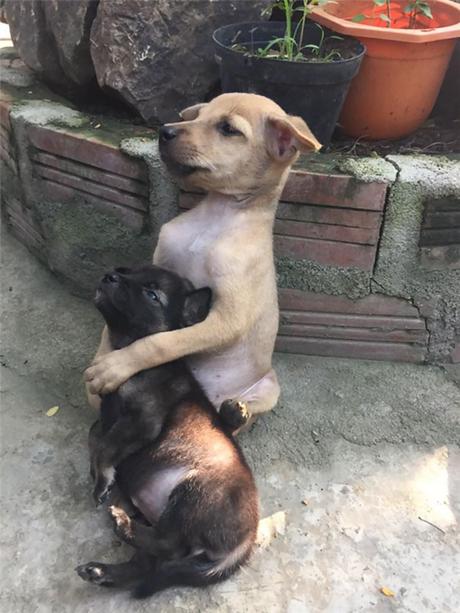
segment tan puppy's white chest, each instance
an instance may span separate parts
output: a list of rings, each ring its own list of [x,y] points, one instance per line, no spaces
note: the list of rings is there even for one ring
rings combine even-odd
[[[224,210],[220,215],[211,207],[207,207],[206,214],[199,210],[190,211],[166,224],[161,231],[155,255],[155,263],[189,279],[197,287],[206,285],[214,289],[215,285],[213,261],[218,249],[228,241],[233,229]]]

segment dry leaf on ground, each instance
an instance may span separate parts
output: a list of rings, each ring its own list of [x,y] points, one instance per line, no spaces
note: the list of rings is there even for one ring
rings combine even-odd
[[[394,597],[395,595],[395,594],[392,590],[387,587],[381,587],[380,590],[380,592],[384,595],[388,597]]]
[[[59,405],[58,407],[57,405],[52,407],[46,411],[46,416],[51,417],[55,415],[59,410]]]
[[[268,547],[273,539],[280,535],[284,535],[286,522],[286,511],[280,511],[270,516],[263,518],[259,523],[256,540],[256,544],[262,548]]]

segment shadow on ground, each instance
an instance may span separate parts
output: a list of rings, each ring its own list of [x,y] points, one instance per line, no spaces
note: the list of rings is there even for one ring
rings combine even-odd
[[[247,568],[227,582],[207,590],[173,589],[145,602],[129,601],[129,595],[84,584],[72,570],[77,564],[91,560],[112,561],[126,559],[130,552],[115,539],[103,511],[93,509],[86,451],[86,433],[95,416],[84,400],[80,375],[94,352],[102,321],[92,305],[69,294],[22,246],[9,236],[3,236],[2,392],[1,399],[2,463],[2,612],[80,613],[160,610],[235,613],[350,613],[359,611],[452,612],[460,610],[460,543],[458,529],[460,509],[460,390],[441,368],[278,355],[275,360],[284,395],[277,409],[263,418],[241,440],[259,483],[263,515],[286,511],[286,528],[267,549],[258,550]],[[388,586],[396,595],[387,598],[378,589]],[[57,415],[46,417],[46,410],[59,404]]]

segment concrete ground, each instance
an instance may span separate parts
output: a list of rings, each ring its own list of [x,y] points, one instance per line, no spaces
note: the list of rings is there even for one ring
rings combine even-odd
[[[12,43],[10,34],[9,27],[7,24],[0,22],[0,48],[11,46],[12,46]]]
[[[142,602],[131,601],[128,594],[84,584],[73,570],[76,565],[90,560],[109,561],[126,559],[130,553],[113,537],[105,513],[93,508],[86,447],[87,430],[94,418],[82,395],[81,374],[94,350],[102,321],[91,304],[73,296],[12,237],[3,237],[2,315],[1,480],[2,526],[1,610],[5,613],[62,613],[165,611],[296,613],[405,612],[458,612],[460,608],[460,543],[458,525],[460,514],[460,392],[455,379],[440,368],[279,355],[275,360],[283,391],[279,406],[240,438],[259,485],[263,514],[285,513],[285,528],[268,547],[258,549],[249,566],[229,581],[207,590],[174,589]],[[46,411],[57,404],[61,409],[52,417]],[[384,596],[382,586],[391,590],[395,596]]]

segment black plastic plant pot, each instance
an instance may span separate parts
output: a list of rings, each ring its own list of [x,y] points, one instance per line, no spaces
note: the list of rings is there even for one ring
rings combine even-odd
[[[213,35],[215,46],[215,58],[220,67],[222,92],[237,92],[256,93],[272,99],[280,105],[287,113],[300,116],[305,120],[318,140],[325,146],[329,143],[352,80],[358,71],[366,48],[356,39],[345,37],[340,41],[334,41],[340,50],[346,48],[349,58],[330,61],[290,61],[268,58],[261,58],[253,55],[259,48],[263,48],[276,37],[284,36],[285,22],[259,22],[234,24],[222,27],[216,30]],[[311,21],[305,25],[303,44],[318,44],[322,34],[320,28]],[[324,29],[325,36],[329,37],[335,33]]]

